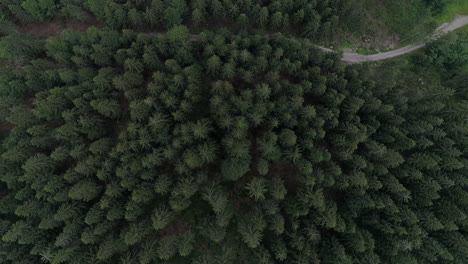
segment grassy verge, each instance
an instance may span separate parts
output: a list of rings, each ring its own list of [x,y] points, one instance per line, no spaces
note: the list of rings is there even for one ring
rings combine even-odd
[[[444,12],[440,15],[435,17],[435,21],[439,24],[441,24],[453,20],[456,15],[468,15],[468,1],[466,0],[452,0],[452,2],[445,8]]]
[[[431,23],[431,10],[424,4],[422,0],[399,0],[385,1],[384,8],[382,8],[380,1],[372,0],[368,0],[370,7],[374,13],[376,19],[380,19],[389,29],[392,32],[399,34],[402,39],[406,38],[427,27],[427,24]]]
[[[457,32],[455,33],[461,32],[468,33],[468,26],[463,27],[459,28],[452,32]]]
[[[468,15],[468,0],[453,0],[447,5],[442,14],[436,15],[431,14],[430,8],[426,6],[423,0],[365,0],[366,8],[366,20],[364,28],[358,32],[353,33],[332,44],[339,50],[348,49],[352,50],[360,54],[368,55],[392,50],[423,41],[434,32],[437,27],[446,22],[452,21],[456,15]],[[399,44],[392,48],[385,48],[385,41],[381,42],[382,44],[380,48],[376,49],[362,47],[362,38],[371,39],[372,42],[378,43],[393,34],[397,34],[400,38]],[[468,30],[464,28],[460,30]]]

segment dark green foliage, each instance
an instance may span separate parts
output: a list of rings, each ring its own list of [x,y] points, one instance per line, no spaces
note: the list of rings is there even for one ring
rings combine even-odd
[[[413,57],[414,62],[421,67],[425,67],[432,64],[433,66],[443,70],[445,74],[451,77],[465,70],[468,63],[468,33],[462,33],[450,34],[440,39],[440,40],[429,43],[422,54],[419,54]]]
[[[89,28],[87,32],[65,31],[62,35],[43,41],[24,35],[10,35],[1,40],[2,56],[12,68],[0,73],[0,262],[8,264],[39,263],[293,263],[464,263],[467,257],[467,184],[467,99],[464,49],[467,38],[462,35],[430,45],[421,56],[443,70],[431,86],[414,81],[427,76],[394,65],[373,68],[343,65],[335,54],[323,54],[307,41],[288,38],[280,34],[233,34],[226,30],[205,31],[195,37],[184,23],[196,16],[202,26],[202,18],[236,21],[243,31],[252,24],[279,29],[304,24],[307,36],[331,36],[338,23],[333,8],[340,8],[342,1],[190,1],[132,1],[88,0],[86,6],[113,27],[143,27],[146,19],[154,26],[172,26],[166,35],[151,36],[127,30],[121,33],[108,29]]]
[[[30,59],[38,57],[40,54],[44,52],[43,44],[41,40],[33,38],[32,36],[16,34],[12,34],[7,36],[0,39],[0,59],[14,59],[20,62],[26,59]]]
[[[80,182],[72,186],[69,192],[69,196],[71,199],[78,200],[89,201],[97,197],[100,191],[100,186],[93,182],[88,181],[86,182]]]
[[[362,0],[357,0],[352,2],[339,0],[321,1],[310,2],[301,0],[275,1],[262,1],[258,0],[240,1],[200,0],[189,2],[182,0],[147,0],[124,2],[117,0],[87,0],[86,6],[100,21],[113,28],[126,28],[139,29],[148,26],[153,29],[164,27],[168,29],[181,24],[199,27],[208,23],[236,24],[230,29],[244,31],[249,27],[262,28],[274,30],[284,29],[307,37],[322,38],[329,38],[336,28],[340,26],[348,26],[347,22],[354,21],[363,15]]]
[[[4,19],[0,19],[0,36],[4,35],[8,35],[17,32],[17,26],[13,23],[10,21]]]
[[[51,18],[55,11],[57,10],[58,6],[56,3],[56,0],[25,0],[21,5],[24,9],[27,12],[40,21],[44,21],[47,19]]]
[[[231,160],[226,160],[221,163],[221,172],[223,176],[224,179],[232,181],[235,181],[239,179],[243,176],[250,170],[249,165],[250,164],[249,160],[229,159]]]
[[[424,0],[425,3],[432,9],[434,13],[438,14],[442,13],[447,5],[451,2],[453,2],[453,0]]]

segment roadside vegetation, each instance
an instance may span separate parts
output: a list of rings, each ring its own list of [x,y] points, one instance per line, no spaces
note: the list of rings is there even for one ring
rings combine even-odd
[[[436,20],[439,24],[447,22],[451,20],[457,15],[468,15],[468,1],[464,0],[450,0],[442,12],[436,16]]]
[[[353,26],[341,31],[334,40],[324,40],[321,44],[339,49],[352,50],[358,53],[365,55],[388,51],[426,40],[434,31],[439,26],[454,19],[456,15],[468,15],[468,1],[460,0],[414,0],[404,1],[394,0],[390,1],[372,0],[364,0],[365,3],[361,13],[355,18]]]

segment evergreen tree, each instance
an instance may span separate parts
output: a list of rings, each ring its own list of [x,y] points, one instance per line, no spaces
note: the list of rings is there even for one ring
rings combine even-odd
[[[86,32],[68,31],[47,41],[15,33],[2,38],[2,64],[0,76],[0,262],[9,264],[24,263],[154,263],[464,263],[467,255],[467,155],[467,97],[463,60],[463,33],[451,41],[431,44],[417,56],[435,56],[428,65],[420,65],[416,59],[371,65],[344,65],[335,54],[323,54],[308,41],[279,34],[235,33],[226,30],[206,31],[194,37],[187,26],[177,25],[166,33],[152,37],[125,29],[122,33],[102,28],[91,28]],[[337,19],[334,8],[345,8],[343,1],[192,1],[189,7],[185,1],[139,1],[88,0],[85,6],[104,23],[117,27],[143,27],[144,12],[150,12],[155,28],[165,24],[165,11],[175,9],[184,23],[197,8],[205,20],[198,25],[227,21],[232,24],[240,17],[249,21],[248,29],[257,27],[260,11],[267,10],[265,25],[296,31],[288,26],[303,23],[310,36],[319,37],[328,24],[332,36]],[[5,0],[8,7],[17,4],[14,0]],[[9,10],[2,1],[0,11]]]

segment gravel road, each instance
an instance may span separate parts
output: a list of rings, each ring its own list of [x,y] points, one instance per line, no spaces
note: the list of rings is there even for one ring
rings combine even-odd
[[[427,39],[425,43],[419,44],[415,44],[404,47],[399,49],[381,53],[370,55],[364,55],[356,53],[344,52],[342,59],[345,62],[353,64],[354,63],[359,63],[371,61],[377,61],[396,57],[412,52],[421,48],[425,46],[428,41],[434,40],[448,33],[463,26],[468,25],[468,16],[457,16],[452,22],[444,24],[437,28],[431,37]],[[323,51],[328,52],[332,52],[332,50],[326,48],[320,47]]]
[[[342,61],[352,64],[355,63],[359,63],[371,61],[377,61],[397,57],[412,52],[425,46],[425,43],[438,38],[445,34],[468,24],[468,16],[458,16],[453,21],[444,24],[437,28],[433,34],[423,43],[410,45],[396,50],[370,55],[364,55],[356,53],[348,52],[343,53]],[[66,28],[54,22],[46,23],[42,23],[35,25],[30,25],[26,28],[20,28],[19,32],[26,34],[31,34],[37,36],[59,35],[64,29],[72,29],[81,31],[85,31],[90,26],[94,26],[101,27],[95,20],[94,23],[89,25],[81,25],[77,28],[71,27],[68,24]],[[165,34],[165,32],[147,32],[146,34],[150,36],[155,36]],[[323,52],[335,52],[334,50],[318,46]],[[199,41],[199,36],[197,35],[191,35],[191,41]],[[295,37],[290,40],[298,41]]]

